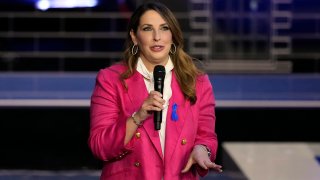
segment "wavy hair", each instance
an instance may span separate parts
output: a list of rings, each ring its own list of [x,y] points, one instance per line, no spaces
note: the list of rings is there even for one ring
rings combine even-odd
[[[130,33],[131,29],[136,35],[140,20],[141,16],[148,10],[153,10],[159,13],[163,19],[167,22],[172,34],[173,42],[176,46],[176,51],[174,54],[170,53],[171,58],[174,66],[174,72],[180,87],[186,99],[190,100],[193,105],[197,100],[196,93],[196,83],[198,75],[203,74],[203,71],[197,68],[194,62],[194,59],[183,50],[184,46],[184,42],[182,32],[179,24],[177,20],[173,14],[166,6],[161,3],[157,2],[147,2],[138,7],[131,17],[130,21],[128,25],[126,43],[125,42],[124,60],[124,64],[129,68],[121,74],[121,80],[123,81],[133,75],[138,59],[139,53],[132,55],[131,50],[134,44],[131,38]]]

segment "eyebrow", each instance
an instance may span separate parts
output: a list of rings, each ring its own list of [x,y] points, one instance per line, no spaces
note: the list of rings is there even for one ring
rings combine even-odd
[[[143,24],[140,26],[154,26],[151,24]],[[164,26],[169,24],[167,23],[162,23],[164,24],[160,24],[160,26]]]

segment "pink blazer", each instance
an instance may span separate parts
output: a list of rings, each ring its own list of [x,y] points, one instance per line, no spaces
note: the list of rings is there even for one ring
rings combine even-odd
[[[170,100],[167,116],[165,147],[165,155],[162,154],[158,132],[154,130],[153,116],[149,116],[137,130],[135,135],[127,145],[124,145],[124,141],[127,118],[140,108],[144,100],[148,95],[142,75],[136,71],[132,77],[125,81],[129,89],[125,89],[119,78],[120,73],[125,70],[125,66],[118,64],[99,71],[96,78],[96,84],[91,99],[90,116],[91,120],[90,135],[88,143],[94,155],[105,162],[102,170],[101,179],[116,180],[128,180],[132,179],[147,180],[188,180],[199,179],[199,175],[204,176],[208,172],[195,165],[189,172],[181,174],[181,171],[185,166],[195,144],[203,144],[209,147],[213,153],[212,160],[214,160],[218,145],[215,130],[215,113],[214,109],[215,105],[212,86],[206,74],[198,78],[196,88],[197,96],[197,100],[196,104],[192,105],[185,99],[176,79],[174,75],[172,77],[172,96]],[[177,106],[178,121],[174,121],[171,117],[172,113],[172,106],[175,102]]]

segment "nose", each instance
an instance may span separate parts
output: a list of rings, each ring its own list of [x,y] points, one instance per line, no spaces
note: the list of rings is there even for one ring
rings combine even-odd
[[[154,31],[154,41],[159,41],[161,39],[161,35],[160,31],[156,31],[158,30]]]

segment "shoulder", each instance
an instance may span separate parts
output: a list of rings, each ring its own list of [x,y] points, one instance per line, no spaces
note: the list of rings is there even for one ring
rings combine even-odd
[[[113,65],[112,65],[103,69],[100,69],[98,73],[97,72],[96,80],[101,83],[107,83],[107,82],[111,84],[116,84],[121,82],[120,78],[121,74],[125,71],[127,67],[123,64],[122,63],[118,63]]]
[[[122,63],[116,63],[118,64],[114,64],[110,66],[100,70],[100,72],[104,73],[105,74],[111,74],[109,75],[113,74],[115,75],[117,74],[121,74],[128,68]]]
[[[122,63],[117,63],[103,69],[100,69],[97,76],[101,76],[105,78],[119,78],[122,73],[126,71],[125,70],[128,68]]]
[[[209,82],[210,84],[210,80],[208,74],[204,73],[197,76],[197,83],[208,83]]]
[[[205,73],[205,74],[198,75],[196,84],[196,88],[198,92],[201,91],[203,91],[205,89],[212,89],[212,84],[209,78],[209,75]]]

